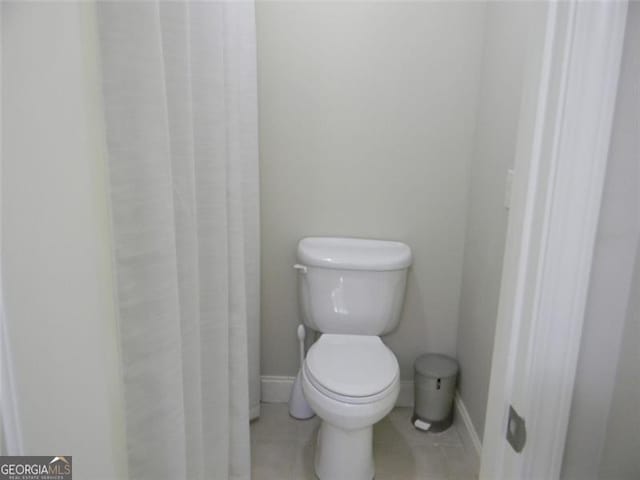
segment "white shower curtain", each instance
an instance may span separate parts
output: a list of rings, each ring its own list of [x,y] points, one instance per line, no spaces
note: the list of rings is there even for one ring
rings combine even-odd
[[[251,415],[256,416],[259,403],[258,348],[258,187],[256,70],[254,6],[252,2],[99,2],[97,8],[107,144],[126,417],[127,446],[130,479],[250,479],[249,417],[251,384]]]

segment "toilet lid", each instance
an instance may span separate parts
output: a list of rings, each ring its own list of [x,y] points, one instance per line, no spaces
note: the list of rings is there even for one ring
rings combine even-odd
[[[396,379],[399,373],[399,367],[396,357],[378,336],[323,334],[317,342],[309,349],[305,362],[306,370],[313,378],[317,382],[325,388],[339,395],[351,397],[366,397],[378,394],[388,388]]]

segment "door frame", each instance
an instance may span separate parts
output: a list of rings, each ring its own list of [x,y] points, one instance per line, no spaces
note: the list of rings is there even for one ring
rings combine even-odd
[[[18,403],[16,395],[14,371],[8,336],[4,305],[2,269],[2,218],[0,214],[0,455],[23,455],[23,443],[18,411]],[[3,47],[2,36],[0,33],[0,212],[2,212],[3,152],[3,112],[1,107],[2,99]],[[3,13],[2,5],[0,3],[0,32],[2,31]]]
[[[517,142],[514,178],[500,294],[480,471],[480,480],[519,479],[556,479],[560,476],[574,384],[610,139],[624,37],[627,2],[588,2],[572,1],[542,3],[532,21],[537,27],[528,52]],[[505,440],[510,404],[525,420],[527,441],[521,453],[517,454]]]

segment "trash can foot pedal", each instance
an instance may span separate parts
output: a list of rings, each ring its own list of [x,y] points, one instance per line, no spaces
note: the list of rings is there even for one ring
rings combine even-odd
[[[430,430],[431,425],[430,423],[422,421],[423,420],[417,419],[413,422],[414,427],[419,430],[426,431]]]

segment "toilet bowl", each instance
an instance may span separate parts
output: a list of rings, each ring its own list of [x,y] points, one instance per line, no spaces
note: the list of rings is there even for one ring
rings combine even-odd
[[[322,420],[316,443],[315,470],[318,477],[322,480],[371,480],[374,475],[373,449],[372,445],[373,425],[389,413],[396,401],[399,393],[399,366],[396,358],[378,336],[323,334],[308,352],[302,371],[302,383],[304,395],[312,408]]]
[[[302,366],[301,380],[303,393],[308,403],[322,421],[316,442],[315,461],[315,473],[322,480],[370,480],[374,477],[373,444],[373,425],[390,412],[399,394],[399,369],[396,357],[379,337],[389,333],[398,325],[404,298],[407,274],[412,260],[411,250],[405,243],[392,241],[328,237],[310,237],[300,240],[297,251],[298,295],[302,320],[306,326],[322,334],[309,350]]]

